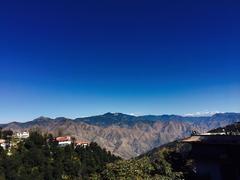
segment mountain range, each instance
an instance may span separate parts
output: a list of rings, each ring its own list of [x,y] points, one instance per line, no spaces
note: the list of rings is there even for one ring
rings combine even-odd
[[[101,146],[117,155],[127,159],[137,156],[159,146],[190,135],[193,130],[201,133],[213,129],[235,123],[240,121],[240,113],[220,113],[207,117],[195,117],[172,115],[155,115],[135,116],[119,113],[107,113],[102,115],[82,118],[72,119],[61,117],[53,119],[46,117],[40,117],[32,121],[22,123],[18,122],[14,122],[0,125],[4,129],[10,129],[16,132],[34,129],[46,133],[51,133],[56,136],[61,135],[70,135],[80,140],[97,142]]]

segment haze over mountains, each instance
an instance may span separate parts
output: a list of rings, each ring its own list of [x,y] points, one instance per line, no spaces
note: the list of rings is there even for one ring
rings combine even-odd
[[[10,129],[14,131],[20,131],[34,129],[38,129],[44,132],[52,133],[54,135],[71,135],[79,139],[89,141],[95,141],[101,146],[111,151],[115,154],[124,158],[128,158],[135,157],[154,148],[164,144],[184,137],[190,135],[191,131],[195,130],[199,132],[205,132],[212,129],[224,126],[240,121],[240,113],[220,113],[207,117],[195,117],[172,115],[163,115],[157,116],[153,115],[139,116],[135,116],[119,113],[107,113],[102,115],[75,119],[70,119],[62,117],[54,119],[44,117],[40,117],[32,121],[23,123],[15,122],[1,125],[2,128],[6,129]]]

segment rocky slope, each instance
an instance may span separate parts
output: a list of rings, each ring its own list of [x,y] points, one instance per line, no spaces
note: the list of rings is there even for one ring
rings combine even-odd
[[[84,118],[79,118],[74,120],[65,118],[60,118],[52,119],[44,117],[41,117],[29,122],[23,123],[14,122],[9,124],[1,125],[4,129],[10,129],[14,131],[20,131],[32,129],[36,129],[56,135],[71,135],[81,140],[94,141],[103,147],[111,151],[115,154],[124,158],[129,158],[137,156],[159,146],[183,137],[190,135],[191,131],[195,130],[199,132],[205,132],[211,129],[224,126],[240,121],[240,113],[230,113],[216,114],[211,117],[185,117],[172,115],[154,116],[137,116],[139,117],[118,113],[107,113],[103,115]]]

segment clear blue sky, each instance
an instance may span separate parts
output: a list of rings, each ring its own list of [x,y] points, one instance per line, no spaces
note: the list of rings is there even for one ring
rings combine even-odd
[[[240,3],[236,1],[210,1],[175,0],[141,1],[121,0],[101,1],[97,0],[81,1],[77,0],[19,1],[6,0],[1,2],[0,9],[0,123],[12,121],[26,121],[42,115],[52,117],[63,116],[71,118],[98,114],[109,112],[117,112],[141,114],[184,114],[202,111],[240,112]]]

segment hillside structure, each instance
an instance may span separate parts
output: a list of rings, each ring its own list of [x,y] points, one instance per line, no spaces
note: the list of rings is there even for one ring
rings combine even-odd
[[[89,142],[79,140],[75,142],[75,147],[79,147],[78,146],[86,148],[89,144]]]
[[[64,147],[68,145],[71,145],[72,144],[72,140],[71,136],[63,136],[61,137],[57,137],[56,136],[55,141],[59,143],[57,144],[62,147]]]
[[[29,132],[25,131],[24,132],[20,132],[16,133],[17,138],[21,139],[25,139],[29,137],[30,136]]]
[[[6,149],[7,144],[5,139],[0,139],[0,146],[4,149]]]
[[[185,139],[181,141],[184,143],[188,143],[191,144],[190,158],[194,160],[195,172],[197,176],[201,179],[222,180],[228,179],[235,180],[240,180],[240,164],[239,166],[240,158],[239,154],[240,150],[240,135],[195,135]]]

